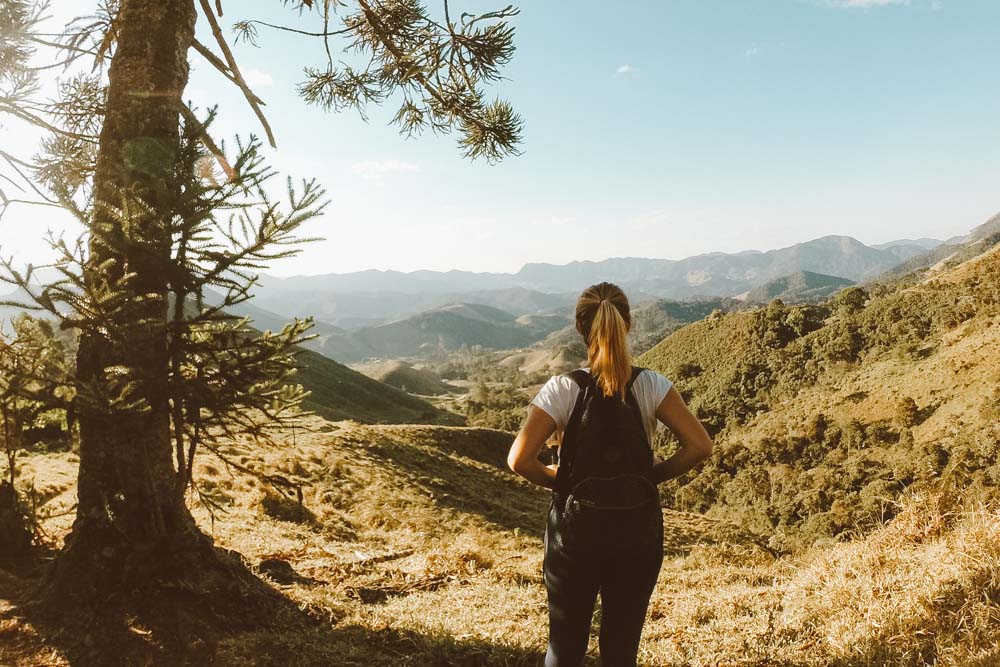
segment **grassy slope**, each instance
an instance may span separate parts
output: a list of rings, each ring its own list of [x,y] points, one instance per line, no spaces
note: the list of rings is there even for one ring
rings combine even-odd
[[[412,394],[423,396],[433,396],[448,393],[452,388],[439,377],[429,370],[416,368],[407,362],[395,360],[380,363],[355,366],[355,368],[369,377]]]
[[[251,468],[273,470],[304,486],[305,508],[212,459],[202,459],[197,475],[205,492],[227,509],[212,522],[201,506],[195,514],[220,546],[241,551],[253,565],[269,557],[287,561],[302,579],[278,589],[322,622],[313,628],[279,618],[268,631],[220,631],[215,665],[536,665],[544,646],[547,620],[543,585],[541,532],[548,495],[515,478],[502,466],[510,435],[484,429],[327,423],[316,419],[311,432],[280,451],[233,443],[227,453]],[[1000,613],[1000,519],[982,511],[957,516],[932,498],[916,504],[866,540],[777,559],[734,526],[679,512],[666,513],[667,556],[650,607],[641,655],[643,665],[816,665],[919,664],[937,657],[942,665],[990,665],[1000,654],[988,623]],[[19,612],[12,595],[30,584],[0,570],[0,664],[67,664]],[[73,503],[75,458],[71,453],[25,457],[21,473],[41,485],[46,511],[57,512]],[[69,515],[44,522],[47,532],[58,537],[69,527]],[[136,627],[137,642],[156,643]],[[596,624],[591,649],[596,652]]]
[[[779,401],[757,420],[747,425],[746,431],[759,431],[758,427],[787,416],[805,418],[820,409],[837,416],[883,419],[892,417],[901,391],[914,398],[919,405],[935,404],[939,407],[918,430],[930,437],[940,434],[942,423],[952,416],[975,420],[975,409],[1000,370],[1000,323],[996,306],[991,303],[981,314],[950,327],[933,337],[929,355],[916,359],[900,356],[887,351],[866,357],[862,363],[853,365],[827,363],[816,383],[796,389],[795,401]],[[747,358],[773,351],[758,335],[758,321],[763,310],[725,314],[698,322],[676,332],[640,358],[640,363],[675,377],[684,363],[695,363],[703,369],[696,375],[678,384],[694,395],[705,393],[726,382]],[[965,283],[998,279],[1000,275],[1000,253],[999,249],[933,278],[935,283],[925,282],[903,290],[918,297],[922,290],[939,286],[956,286],[960,292]],[[821,330],[809,334],[813,339],[825,333]]]
[[[461,416],[438,409],[421,399],[388,385],[368,377],[316,352],[306,350],[299,356],[299,362],[303,367],[297,374],[293,381],[301,384],[312,393],[305,401],[305,407],[330,420],[352,419],[370,423],[432,423],[458,425],[465,422]]]

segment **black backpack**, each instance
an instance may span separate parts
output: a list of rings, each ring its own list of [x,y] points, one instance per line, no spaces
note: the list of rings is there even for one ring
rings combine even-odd
[[[662,519],[658,490],[652,479],[654,458],[645,430],[641,411],[631,388],[643,367],[633,367],[623,401],[620,396],[606,397],[586,370],[578,369],[567,374],[581,388],[565,429],[558,455],[558,466],[552,500],[558,515],[560,539],[566,547],[577,546],[588,549],[600,548],[610,544],[626,547],[662,539]]]

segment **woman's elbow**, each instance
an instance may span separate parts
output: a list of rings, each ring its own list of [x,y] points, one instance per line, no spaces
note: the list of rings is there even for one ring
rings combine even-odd
[[[689,456],[693,459],[696,465],[700,463],[711,456],[714,448],[714,443],[706,431],[700,434],[694,434],[688,439],[684,441],[684,447],[687,451]]]
[[[512,447],[507,457],[507,464],[510,470],[520,475],[523,471],[524,465],[520,452],[516,447]]]

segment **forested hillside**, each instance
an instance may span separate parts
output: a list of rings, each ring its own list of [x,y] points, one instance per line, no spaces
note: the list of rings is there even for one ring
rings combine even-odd
[[[777,298],[786,303],[790,303],[816,301],[828,298],[842,289],[852,284],[851,280],[805,271],[801,271],[770,281],[747,292],[744,301],[753,304],[765,304]]]
[[[638,359],[672,378],[719,443],[714,456],[702,469],[669,485],[672,505],[735,521],[768,538],[775,548],[790,548],[813,540],[871,528],[896,514],[899,500],[907,491],[924,489],[943,480],[966,493],[992,493],[1000,479],[1000,253],[996,248],[953,268],[845,290],[821,305],[786,306],[778,300],[761,309],[715,315],[678,331]]]

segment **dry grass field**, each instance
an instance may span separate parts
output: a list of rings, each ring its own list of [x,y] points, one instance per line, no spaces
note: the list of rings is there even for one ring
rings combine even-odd
[[[277,472],[303,489],[303,504],[207,456],[197,472],[203,494],[219,507],[211,511],[192,497],[199,522],[221,547],[238,551],[255,570],[299,609],[277,610],[269,628],[219,630],[210,645],[165,662],[156,658],[157,635],[137,622],[131,629],[137,642],[128,649],[135,664],[304,665],[537,665],[544,650],[547,619],[541,572],[541,532],[548,495],[514,478],[503,463],[511,435],[484,429],[425,426],[373,426],[315,419],[280,449],[259,449],[247,443],[233,443],[226,454],[248,468]],[[818,544],[800,554],[776,556],[738,527],[691,514],[666,513],[667,555],[650,608],[640,658],[643,665],[997,665],[1000,659],[1000,515],[989,504],[956,503],[943,493],[908,499],[895,519],[860,541]],[[65,649],[87,638],[59,636],[57,629],[35,626],[23,599],[37,581],[37,570],[0,571],[0,665],[68,664]],[[19,473],[36,486],[44,528],[54,547],[69,528],[75,481],[74,454],[25,456]]]

